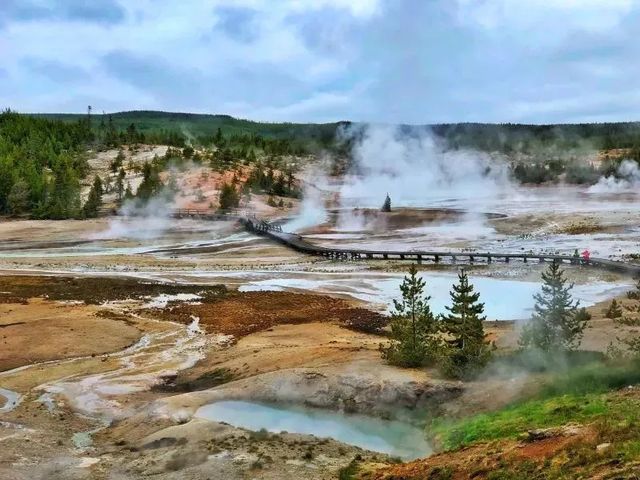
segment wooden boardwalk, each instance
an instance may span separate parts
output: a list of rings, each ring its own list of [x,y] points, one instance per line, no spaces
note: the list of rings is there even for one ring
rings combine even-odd
[[[543,263],[548,262],[555,262],[596,267],[633,276],[640,276],[640,265],[592,257],[588,260],[570,255],[547,254],[541,253],[508,253],[486,252],[422,251],[418,250],[402,251],[357,249],[349,248],[325,247],[312,244],[299,235],[268,229],[252,229],[252,225],[245,224],[250,231],[273,240],[299,252],[331,259],[352,260],[371,260],[375,259],[390,260],[406,260],[421,263],[427,262],[438,263],[442,262],[467,264],[500,262],[507,263],[514,261]]]
[[[403,251],[344,248],[319,246],[309,242],[299,235],[283,232],[280,225],[260,220],[254,216],[248,217],[239,212],[219,213],[210,213],[194,210],[179,210],[174,213],[174,217],[185,218],[197,218],[209,220],[235,220],[241,222],[248,231],[275,241],[298,252],[338,260],[371,260],[376,259],[413,261],[419,263],[429,262],[436,263],[444,262],[454,264],[466,264],[520,261],[525,263],[534,262],[539,263],[554,262],[595,267],[630,275],[635,277],[640,275],[640,265],[598,258],[585,259],[571,255],[564,255],[537,253],[509,253],[487,252],[423,251],[415,250]]]

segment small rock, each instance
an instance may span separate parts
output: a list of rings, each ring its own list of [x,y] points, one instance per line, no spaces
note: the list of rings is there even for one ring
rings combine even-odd
[[[608,450],[612,447],[612,444],[610,443],[603,443],[596,446],[596,450],[598,453],[602,453]]]

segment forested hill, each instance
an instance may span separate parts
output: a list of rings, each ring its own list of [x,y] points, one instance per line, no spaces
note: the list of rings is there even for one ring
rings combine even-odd
[[[106,130],[111,126],[118,131],[124,131],[132,126],[150,140],[154,140],[163,135],[167,141],[157,143],[168,143],[178,147],[188,143],[203,145],[211,144],[219,128],[226,137],[251,135],[273,140],[286,140],[300,149],[329,148],[333,142],[338,123],[317,124],[309,123],[275,123],[261,122],[239,119],[226,115],[183,113],[152,111],[129,111],[110,114],[92,114],[92,125],[97,134],[101,130]],[[87,118],[87,114],[37,114],[33,116],[72,122],[76,122],[80,119]]]
[[[80,179],[85,176],[88,170],[86,159],[82,154],[86,149],[86,145],[93,140],[93,135],[86,122],[63,123],[41,118],[36,118],[7,111],[0,114],[0,213],[11,213],[18,214],[28,212],[37,217],[58,218],[65,218],[76,215],[80,209]]]
[[[472,148],[484,151],[516,152],[531,153],[541,149],[560,151],[584,148],[595,149],[606,149],[640,147],[640,122],[620,122],[614,123],[562,124],[539,125],[529,124],[510,124],[464,123],[421,125],[401,125],[401,130],[410,135],[430,132],[443,139],[452,148]],[[125,130],[133,125],[137,130],[152,139],[163,139],[179,147],[183,142],[207,145],[219,128],[225,136],[253,135],[271,139],[285,139],[298,149],[310,150],[333,147],[336,131],[339,127],[352,124],[348,121],[321,124],[309,123],[281,123],[259,122],[234,118],[228,115],[199,114],[152,111],[131,111],[109,114],[93,114],[93,130],[108,129],[110,121],[116,130]],[[72,122],[85,118],[87,114],[37,114],[44,117]],[[158,138],[162,132],[164,138]]]
[[[299,157],[323,150],[335,152],[333,172],[345,172],[351,161],[351,146],[362,132],[358,124],[343,122],[320,124],[266,123],[237,119],[229,116],[139,111],[104,114],[22,114],[6,111],[0,114],[0,214],[27,215],[46,219],[95,216],[102,192],[101,179],[94,179],[93,193],[82,207],[80,181],[88,175],[87,152],[111,149],[120,149],[141,144],[158,144],[174,146],[170,155],[207,163],[218,169],[230,169],[239,164],[260,166],[259,171],[291,170],[291,156]],[[510,161],[514,177],[523,183],[543,183],[560,179],[572,183],[594,183],[603,175],[616,175],[622,156],[640,162],[640,122],[563,125],[465,124],[399,126],[399,135],[414,136],[427,134],[439,136],[446,148],[465,148],[504,153]],[[617,149],[626,149],[611,156],[599,165],[584,162],[582,152]],[[148,168],[155,175],[170,159],[156,159]],[[354,126],[348,140],[337,132],[348,126]],[[112,171],[122,181],[127,172],[116,170]]]

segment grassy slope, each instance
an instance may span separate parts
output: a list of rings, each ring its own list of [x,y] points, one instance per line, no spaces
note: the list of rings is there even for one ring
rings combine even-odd
[[[523,402],[519,402],[500,411],[482,414],[456,421],[441,419],[435,420],[430,430],[444,448],[448,450],[459,448],[480,441],[486,441],[507,438],[515,438],[523,432],[536,428],[557,426],[572,422],[582,423],[614,414],[606,400],[607,392],[640,383],[640,369],[637,364],[627,365],[613,365],[597,362],[557,376],[548,382],[537,397]]]
[[[358,478],[391,479],[439,479],[458,478],[519,479],[610,478],[609,473],[625,479],[630,472],[640,472],[640,386],[630,387],[640,383],[640,368],[638,364],[612,366],[597,362],[551,380],[535,398],[520,402],[501,410],[452,421],[441,419],[434,420],[430,430],[445,452],[425,460],[374,470],[363,468]],[[532,438],[526,434],[531,430],[576,425],[579,433],[561,434]],[[610,444],[607,448],[595,449],[602,444]]]

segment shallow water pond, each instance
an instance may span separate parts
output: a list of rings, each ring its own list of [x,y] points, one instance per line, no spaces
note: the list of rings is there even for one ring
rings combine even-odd
[[[0,387],[0,413],[6,413],[11,411],[18,406],[22,399],[21,395],[16,392],[6,389]]]
[[[290,433],[309,434],[322,438],[327,437],[361,448],[407,459],[413,459],[429,455],[433,451],[425,439],[424,430],[412,424],[393,420],[385,420],[363,415],[349,414],[297,406],[270,405],[241,401],[220,401],[200,407],[196,413],[196,417],[219,422],[224,422],[234,426],[255,431],[262,429],[275,433],[285,431]]]
[[[391,306],[393,299],[399,296],[399,287],[404,275],[400,273],[396,274],[361,272],[357,274],[349,273],[292,273],[288,275],[276,272],[263,279],[252,279],[240,286],[239,291],[280,290],[305,290],[322,293],[345,295],[374,304]],[[540,291],[541,286],[540,282],[535,282],[478,276],[472,276],[470,280],[480,295],[480,300],[485,303],[485,313],[489,320],[516,320],[529,318],[535,302],[533,296]],[[456,273],[425,272],[421,275],[426,282],[426,294],[431,297],[430,305],[435,313],[446,313],[446,305],[450,304],[450,288],[458,279]],[[579,300],[582,306],[588,306],[615,296],[628,289],[628,283],[612,283],[596,281],[582,285],[575,285],[573,292],[574,297]]]

